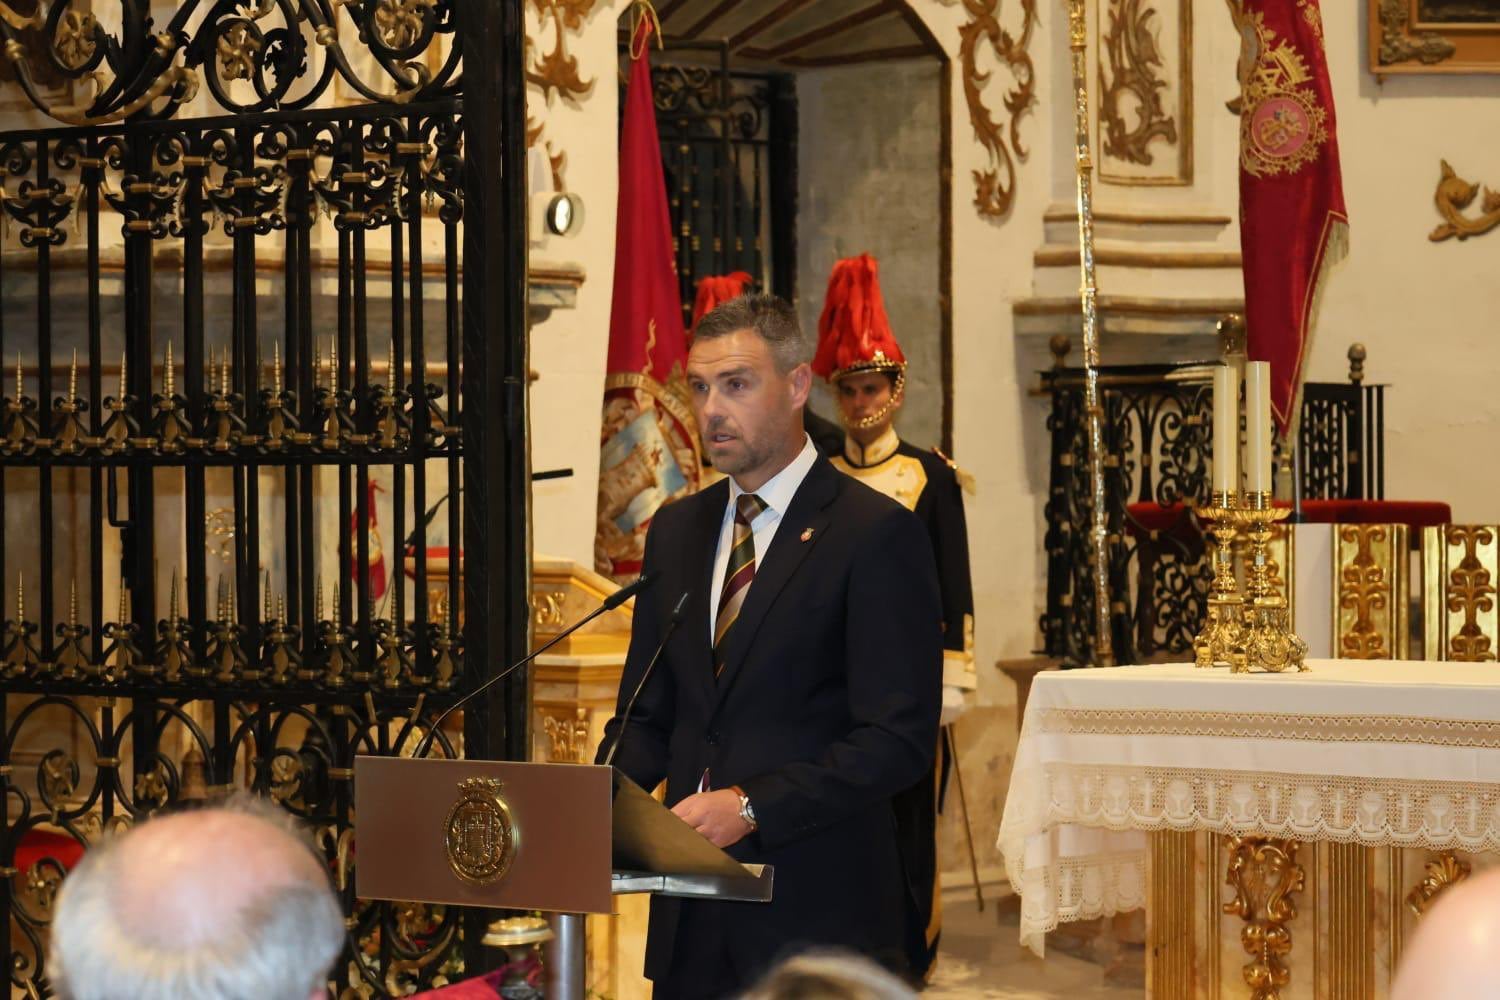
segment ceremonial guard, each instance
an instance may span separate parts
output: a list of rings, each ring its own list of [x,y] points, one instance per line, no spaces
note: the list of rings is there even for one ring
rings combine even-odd
[[[868,254],[838,261],[832,272],[819,325],[819,343],[812,370],[830,383],[846,430],[842,453],[831,460],[836,468],[903,504],[917,515],[929,533],[937,561],[944,617],[943,724],[949,725],[965,708],[965,693],[977,687],[973,653],[973,604],[966,525],[959,476],[954,465],[939,453],[920,449],[899,439],[892,423],[904,400],[907,361],[892,332],[879,286],[877,261]],[[936,853],[936,820],[952,742],[944,739],[940,763],[917,786],[895,800],[896,819],[910,886],[908,952],[912,976],[920,981],[930,973],[936,954],[941,921]]]

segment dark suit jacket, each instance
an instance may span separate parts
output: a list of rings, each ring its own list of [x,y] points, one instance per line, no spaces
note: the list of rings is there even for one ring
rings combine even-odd
[[[819,457],[786,510],[729,637],[725,671],[716,683],[712,669],[708,602],[717,600],[721,582],[710,579],[729,489],[725,481],[657,512],[646,539],[644,569],[660,578],[636,603],[633,636],[621,683],[621,708],[659,643],[671,609],[686,590],[691,592],[686,618],[670,640],[623,733],[618,716],[608,724],[602,749],[621,738],[615,764],[648,790],[666,778],[669,806],[694,792],[706,767],[715,789],[740,785],[750,799],[760,828],[728,851],[740,861],[775,865],[774,900],[768,904],[653,901],[645,973],[658,980],[705,956],[673,956],[679,922],[708,921],[718,928],[725,954],[705,958],[730,962],[743,982],[769,967],[781,953],[811,945],[842,946],[900,962],[904,886],[890,799],[926,774],[936,749],[941,695],[942,613],[932,547],[919,520],[894,501],[840,473]]]

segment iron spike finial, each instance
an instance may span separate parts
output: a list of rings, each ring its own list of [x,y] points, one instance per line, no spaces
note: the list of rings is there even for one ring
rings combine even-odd
[[[25,617],[24,594],[24,571],[18,571],[17,601],[17,620],[18,624],[24,621]]]
[[[16,365],[16,400],[18,404],[24,394],[24,379],[22,353],[18,350]]]
[[[174,569],[170,587],[169,604],[169,620],[172,624],[174,628],[179,620],[179,597],[178,576],[176,570]]]
[[[175,394],[175,381],[172,342],[169,338],[166,345],[165,352],[163,383],[164,395],[169,398]]]
[[[315,612],[314,617],[316,621],[322,621],[324,608],[323,601],[323,590],[321,576],[318,576],[315,585]]]
[[[78,622],[78,616],[77,593],[76,578],[70,584],[69,615],[68,625],[77,627]]]
[[[127,391],[127,356],[126,352],[122,351],[120,360],[119,381],[119,400],[124,401]]]
[[[336,632],[341,626],[341,597],[340,586],[336,583],[333,588],[332,603],[332,622]]]
[[[279,340],[273,340],[273,392],[275,396],[280,396],[282,392],[282,372]]]
[[[271,621],[272,607],[272,603],[270,577],[269,570],[266,570],[264,580],[264,597],[263,620],[267,622]]]
[[[78,360],[77,349],[73,348],[70,369],[68,395],[69,401],[77,400],[77,384]]]

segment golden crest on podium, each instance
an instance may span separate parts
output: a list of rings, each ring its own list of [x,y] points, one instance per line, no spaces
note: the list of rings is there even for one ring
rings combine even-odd
[[[509,805],[501,794],[503,785],[499,779],[472,777],[459,781],[459,796],[447,814],[445,825],[445,850],[450,868],[457,877],[470,884],[482,885],[497,881],[505,875],[514,859],[518,843],[517,831]]]

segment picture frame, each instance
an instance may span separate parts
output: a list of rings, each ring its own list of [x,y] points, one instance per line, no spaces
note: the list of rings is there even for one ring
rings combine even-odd
[[[1391,75],[1433,74],[1500,74],[1500,0],[1368,0],[1368,68],[1378,79]]]

